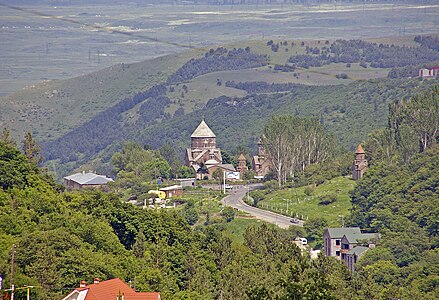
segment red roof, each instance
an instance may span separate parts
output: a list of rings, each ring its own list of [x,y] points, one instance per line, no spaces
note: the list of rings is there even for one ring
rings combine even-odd
[[[356,154],[364,154],[365,153],[361,144],[359,144],[356,151]]]
[[[116,278],[88,285],[82,288],[77,288],[76,291],[81,291],[88,290],[87,294],[84,300],[116,300],[119,293],[124,295],[124,300],[160,300],[160,293],[156,292],[136,292],[120,279]]]

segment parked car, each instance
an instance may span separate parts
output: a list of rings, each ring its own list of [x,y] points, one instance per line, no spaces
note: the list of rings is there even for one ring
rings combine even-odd
[[[297,218],[292,218],[290,221],[292,223],[297,224],[301,221]]]
[[[226,184],[225,187],[225,189],[233,189],[233,186],[228,184]]]
[[[307,245],[307,239],[305,238],[298,238],[298,239],[301,243],[303,245]]]

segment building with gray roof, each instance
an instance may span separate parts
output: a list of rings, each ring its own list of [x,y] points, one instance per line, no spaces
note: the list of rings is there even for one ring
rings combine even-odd
[[[361,234],[360,227],[347,227],[345,228],[327,228],[325,231],[323,236],[324,240],[324,250],[325,256],[332,256],[336,257],[340,260],[341,252],[341,240],[345,234]]]
[[[69,189],[81,189],[85,187],[93,187],[98,188],[102,186],[106,185],[114,180],[103,175],[100,175],[90,172],[87,173],[83,172],[82,173],[78,173],[64,177],[64,186]]]

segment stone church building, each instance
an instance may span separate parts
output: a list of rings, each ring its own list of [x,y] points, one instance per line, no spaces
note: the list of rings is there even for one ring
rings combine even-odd
[[[263,176],[267,175],[270,171],[272,166],[271,162],[265,150],[265,148],[263,144],[262,139],[259,139],[258,144],[258,155],[253,156],[252,161],[252,167],[255,172],[256,172],[257,176]]]
[[[185,165],[193,168],[197,175],[197,179],[202,179],[206,178],[211,179],[213,174],[217,169],[221,169],[221,171],[229,171],[236,172],[235,168],[230,164],[222,164],[222,158],[221,151],[216,144],[216,136],[203,119],[191,136],[191,147],[186,149],[185,158]]]
[[[353,163],[352,174],[352,179],[356,180],[360,179],[368,168],[368,162],[365,158],[365,153],[361,144],[359,144],[356,151],[356,155],[355,159]]]

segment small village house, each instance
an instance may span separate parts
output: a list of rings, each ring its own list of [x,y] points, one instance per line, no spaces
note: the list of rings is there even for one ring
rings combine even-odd
[[[346,254],[352,249],[354,249],[357,245],[361,246],[365,244],[369,247],[369,245],[373,245],[370,247],[373,247],[380,236],[379,233],[347,233],[345,234],[344,234],[341,240],[341,258],[342,260],[346,260]]]
[[[357,246],[347,252],[346,255],[345,259],[344,259],[348,268],[351,272],[355,272],[355,265],[364,253],[370,249],[369,247],[359,246]]]
[[[361,233],[360,227],[351,227],[347,228],[327,228],[325,231],[323,236],[324,240],[324,252],[325,256],[331,256],[343,261],[351,272],[355,272],[355,265],[363,254],[370,249],[374,248],[376,243],[380,237],[380,233]]]
[[[183,190],[182,186],[178,185],[175,185],[163,188],[162,188],[159,190],[165,193],[165,198],[171,198],[177,196],[182,196],[183,194]]]
[[[418,71],[418,76],[422,78],[435,78],[439,77],[439,66],[432,66],[434,67],[427,68],[423,68]]]
[[[196,178],[179,178],[177,180],[183,188],[188,187],[195,187],[196,185]]]
[[[341,259],[341,240],[345,234],[356,234],[356,233],[360,234],[361,232],[359,227],[348,227],[344,228],[327,228],[324,232],[323,236],[324,240],[324,252],[325,256],[332,256]]]
[[[72,190],[73,189],[80,189],[88,187],[96,188],[100,188],[106,185],[114,180],[103,175],[100,175],[90,172],[87,173],[83,172],[82,173],[78,173],[64,177],[64,186],[68,189]]]

